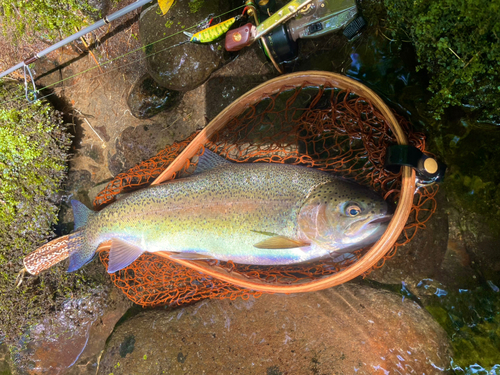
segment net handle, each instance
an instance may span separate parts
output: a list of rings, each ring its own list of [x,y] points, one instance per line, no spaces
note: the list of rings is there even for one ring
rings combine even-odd
[[[254,103],[266,95],[271,95],[287,87],[293,89],[304,84],[315,86],[331,85],[351,92],[369,100],[378,108],[393,132],[399,145],[408,145],[407,138],[391,110],[375,92],[362,84],[350,78],[334,73],[318,71],[307,71],[294,73],[275,78],[260,85],[245,94],[228,106],[207,125],[164,171],[155,180],[152,185],[160,184],[171,179],[184,167],[186,160],[192,159],[214,134],[224,127],[231,119],[244,111],[249,105]],[[213,277],[247,289],[275,293],[297,293],[321,290],[344,283],[368,271],[392,248],[402,231],[408,219],[412,207],[415,188],[415,172],[409,167],[402,167],[402,177],[401,196],[392,219],[383,235],[361,259],[344,270],[328,277],[297,285],[288,285],[268,284],[247,280],[243,280],[230,273],[217,271],[202,263],[169,258],[168,254],[160,252],[154,253]]]

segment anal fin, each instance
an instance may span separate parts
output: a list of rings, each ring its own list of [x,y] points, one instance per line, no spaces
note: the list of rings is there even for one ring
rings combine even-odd
[[[137,246],[123,240],[114,238],[113,237],[111,247],[109,253],[108,273],[113,273],[122,269],[128,266],[138,258],[145,251]]]

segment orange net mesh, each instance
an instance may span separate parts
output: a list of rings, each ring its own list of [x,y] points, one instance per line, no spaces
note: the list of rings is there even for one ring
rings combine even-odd
[[[369,101],[350,92],[332,87],[316,87],[304,85],[293,89],[286,88],[272,95],[267,95],[227,123],[224,128],[211,137],[205,147],[234,162],[266,162],[296,164],[312,167],[352,179],[377,191],[390,201],[397,203],[401,184],[400,174],[391,173],[383,168],[387,147],[396,143],[394,135],[383,117]],[[258,296],[263,293],[245,289],[216,279],[153,254],[144,254],[128,267],[112,275],[113,282],[134,302],[143,306],[178,305],[189,303],[205,298],[247,298],[251,295]],[[211,262],[212,267],[264,283],[290,284],[303,282],[341,272],[362,257],[368,249],[363,249],[339,258],[306,265],[284,266],[254,266],[220,262]],[[95,199],[94,205],[99,208],[111,202],[117,194],[149,185],[187,145],[194,138],[195,134],[182,142],[174,143],[156,156],[117,176]],[[399,239],[374,268],[380,267],[395,254],[398,248],[412,240],[436,209],[435,197],[438,186],[421,187],[416,193],[410,217]],[[410,143],[425,153],[425,139],[423,134],[412,132],[407,121],[400,116],[396,116]],[[107,268],[108,252],[100,252],[101,260]],[[186,160],[184,170],[195,164],[195,160]]]

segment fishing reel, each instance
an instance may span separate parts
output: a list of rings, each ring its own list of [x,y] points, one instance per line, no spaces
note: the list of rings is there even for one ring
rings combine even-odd
[[[243,12],[252,17],[256,24],[249,23],[227,32],[225,43],[226,51],[238,51],[258,40],[266,55],[280,73],[284,73],[281,64],[295,59],[298,55],[298,39],[316,38],[338,30],[344,28],[343,34],[349,39],[353,38],[365,24],[363,17],[359,16],[355,0],[293,0],[278,10],[273,12],[275,5],[275,0],[261,0],[256,4],[249,0]]]

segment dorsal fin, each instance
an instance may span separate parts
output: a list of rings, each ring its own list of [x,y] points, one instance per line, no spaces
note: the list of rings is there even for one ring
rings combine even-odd
[[[74,222],[74,229],[75,231],[86,225],[86,224],[88,220],[94,213],[93,211],[88,208],[82,203],[77,200],[71,200],[72,210],[73,208]]]
[[[225,165],[231,164],[231,162],[216,154],[208,149],[205,148],[203,155],[199,157],[197,166],[195,172],[192,174],[197,174],[205,172],[220,166]]]

